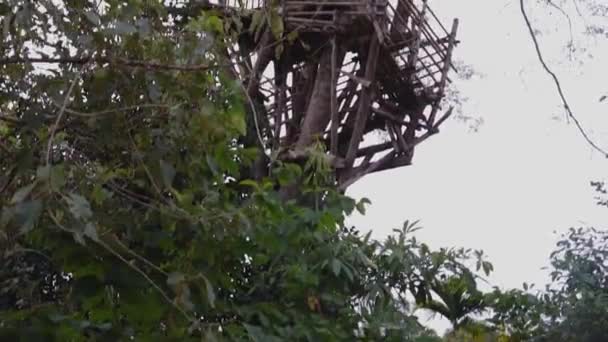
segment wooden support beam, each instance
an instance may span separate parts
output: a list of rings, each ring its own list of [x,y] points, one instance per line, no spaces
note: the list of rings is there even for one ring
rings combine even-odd
[[[340,181],[339,188],[344,190],[365,175],[386,170],[403,166],[411,165],[412,153],[405,153],[411,151],[419,144],[438,132],[438,126],[442,123],[451,115],[453,108],[450,108],[442,117],[433,128],[420,137],[414,139],[412,143],[408,145],[404,151],[400,151],[401,155],[397,154],[394,149],[375,162],[362,165],[351,169],[344,173]],[[388,142],[363,148],[358,151],[357,156],[363,156],[369,161],[369,156],[383,151],[390,148],[394,143]]]
[[[421,143],[433,135],[439,132],[439,126],[451,115],[453,108],[451,107],[441,118],[434,127],[429,130],[419,138],[411,137],[411,143],[404,145],[407,132],[399,138],[404,140],[399,143],[401,151],[399,151],[401,155],[396,154],[396,149],[385,156],[385,160],[373,164],[365,170],[360,170],[357,168],[350,173],[352,174],[356,174],[357,178],[352,180],[352,183],[364,175],[389,169],[407,165],[410,165],[413,154],[408,152],[412,152],[415,146]],[[377,153],[395,146],[393,142],[388,142],[371,146],[360,149],[357,154],[359,156],[366,156]]]
[[[361,148],[358,150],[356,156],[358,157],[365,156],[365,155],[378,153],[384,151],[393,147],[393,143],[391,142],[384,142],[386,143],[382,143]]]
[[[371,107],[371,101],[373,89],[370,87],[362,89],[359,99],[359,105],[351,138],[349,143],[345,160],[347,166],[352,166],[355,158],[356,152],[364,131]],[[365,79],[374,81],[379,49],[379,42],[376,35],[371,35],[370,41],[371,40],[367,57],[365,69]]]
[[[392,124],[392,127],[396,134],[400,152],[404,154],[408,152],[410,149],[407,143],[404,138],[403,134],[401,131],[401,127],[394,124]]]
[[[396,155],[395,151],[391,151],[384,156],[378,160],[368,165],[363,165],[354,169],[351,169],[350,172],[345,173],[341,180],[339,182],[338,188],[343,191],[348,187],[367,174],[386,169],[386,166],[391,164]]]
[[[337,96],[336,92],[338,72],[337,65],[337,46],[336,37],[334,36],[331,42],[332,46],[331,57],[331,91],[330,105],[331,113],[331,122],[330,145],[330,152],[333,156],[337,156],[338,148],[338,130],[339,120],[338,111]]]
[[[422,11],[418,20],[413,22],[415,28],[414,35],[415,39],[414,43],[410,49],[407,62],[409,67],[415,70],[415,68],[422,40],[421,33],[422,27],[426,24],[424,15],[426,10],[427,5],[427,1],[423,0],[423,6]]]
[[[341,71],[341,75],[342,74],[346,76],[350,79],[360,84],[365,87],[369,87],[371,85],[371,81],[370,80],[359,77],[351,73],[345,71]]]
[[[271,46],[274,40],[272,34],[270,30],[266,30],[263,34],[258,45],[259,49],[257,52],[257,58],[252,71],[249,76],[250,77],[249,82],[246,89],[249,96],[253,97],[260,83],[260,77],[267,66],[270,62],[274,54],[274,50]]]
[[[372,108],[372,112],[383,117],[392,122],[401,125],[405,125],[405,126],[409,125],[409,122],[407,122],[401,119],[389,112],[382,108]]]
[[[405,5],[403,0],[397,2],[396,9],[389,3],[389,7],[394,10],[392,25],[391,29],[390,36],[392,40],[396,40],[399,35],[403,35],[404,32],[407,32],[407,23],[409,19],[409,12],[406,5]]]
[[[448,73],[450,69],[452,55],[455,44],[455,39],[458,27],[459,22],[458,18],[454,19],[450,36],[449,42],[446,59],[444,62],[441,78],[439,83],[439,87],[438,96],[440,100],[442,98],[445,90],[445,86],[448,79]],[[439,105],[437,102],[433,107],[429,116],[428,123],[431,127],[434,123],[435,118]]]
[[[434,133],[438,133],[439,131],[439,126],[446,120],[450,117],[453,111],[453,107],[450,107],[442,117],[438,120],[436,124],[435,123],[431,129],[431,130]]]
[[[402,155],[400,156],[396,156],[381,165],[379,165],[373,169],[365,173],[367,174],[371,174],[377,172],[404,166],[408,166],[411,165],[411,156],[406,155]]]
[[[278,66],[279,61],[275,61],[275,77],[278,89],[275,98],[274,124],[274,132],[273,136],[275,145],[274,148],[278,150],[280,142],[281,126],[282,128],[281,119],[282,115],[285,110],[286,112],[285,100],[286,76],[282,69],[282,67]]]
[[[395,151],[399,150],[399,146],[397,142],[397,140],[396,133],[392,124],[387,122],[386,125],[386,129],[388,133],[392,146]]]

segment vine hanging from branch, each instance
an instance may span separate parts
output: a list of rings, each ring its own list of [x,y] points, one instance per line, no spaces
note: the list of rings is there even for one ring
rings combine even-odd
[[[565,109],[568,115],[574,122],[579,131],[588,144],[594,149],[603,154],[608,159],[608,153],[594,142],[589,136],[577,118],[572,111],[565,96],[560,82],[556,74],[549,68],[542,55],[539,44],[526,11],[524,4],[524,0],[520,0],[520,9],[533,42],[539,60],[543,68],[552,78]]]

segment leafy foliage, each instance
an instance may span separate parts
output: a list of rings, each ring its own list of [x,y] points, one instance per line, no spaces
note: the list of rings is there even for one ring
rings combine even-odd
[[[354,210],[365,211],[365,199],[358,203],[336,192],[329,183],[326,155],[318,151],[303,165],[276,162],[273,172],[261,181],[252,181],[248,170],[259,150],[241,139],[246,132],[246,108],[240,86],[225,74],[217,47],[223,43],[224,21],[211,11],[191,14],[192,20],[186,22],[173,12],[177,8],[153,1],[43,3],[12,1],[2,16],[3,36],[0,93],[1,190],[0,238],[2,255],[0,332],[3,340],[112,340],[128,338],[147,340],[182,340],[186,339],[275,341],[284,340],[427,340],[435,335],[419,324],[407,305],[393,296],[394,290],[404,294],[408,287],[391,280],[414,262],[407,254],[393,255],[393,251],[417,247],[403,232],[387,247],[344,227],[344,217]],[[280,187],[296,182],[314,205],[279,198]]]
[[[517,341],[537,340],[542,341],[604,341],[608,336],[605,328],[607,323],[608,315],[607,303],[608,279],[606,256],[608,252],[608,237],[607,232],[594,229],[572,229],[557,243],[557,248],[551,255],[552,282],[542,291],[530,292],[531,288],[524,284],[524,291],[514,290],[503,292],[497,290],[492,295],[494,316],[489,320],[508,332]]]
[[[415,310],[431,310],[449,319],[454,328],[444,340],[569,340],[594,341],[606,339],[602,328],[608,325],[606,307],[606,233],[573,229],[552,257],[554,284],[539,295],[517,290],[483,293],[476,282],[494,269],[481,252],[462,249],[432,250],[412,237],[416,224],[408,222],[382,243],[345,226],[345,217],[355,210],[364,213],[369,200],[356,201],[335,191],[329,161],[318,145],[312,147],[307,161],[299,164],[274,161],[271,173],[255,181],[250,168],[262,150],[247,137],[253,127],[247,118],[248,106],[240,88],[221,66],[227,62],[220,50],[225,35],[234,35],[239,20],[218,17],[212,10],[183,13],[184,6],[156,1],[92,1],[35,2],[11,0],[0,8],[2,33],[0,79],[0,339],[4,340],[138,340],[281,341],[289,339],[315,341],[440,341],[439,337],[418,322]],[[284,35],[278,11],[251,14],[254,29],[262,31],[266,21],[275,37]],[[286,202],[280,189],[296,184],[300,197]],[[474,319],[480,312],[492,314],[486,321]]]

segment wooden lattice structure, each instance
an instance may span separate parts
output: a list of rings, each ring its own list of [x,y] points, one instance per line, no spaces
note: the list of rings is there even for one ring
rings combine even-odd
[[[266,29],[252,29],[230,45],[227,52],[236,65],[231,72],[243,82],[255,110],[257,134],[267,142],[266,151],[273,150],[280,158],[305,159],[307,148],[316,141],[323,142],[332,158],[338,184],[343,189],[366,174],[411,164],[415,146],[434,134],[451,113],[451,109],[439,114],[451,64],[452,50],[456,44],[457,18],[448,32],[425,2],[418,3],[413,0],[281,0],[270,5],[262,0],[229,0],[213,6],[222,8],[224,12],[242,16],[244,25],[254,26],[256,13],[275,13],[283,20],[279,37],[269,21]],[[370,133],[381,130],[384,140]]]

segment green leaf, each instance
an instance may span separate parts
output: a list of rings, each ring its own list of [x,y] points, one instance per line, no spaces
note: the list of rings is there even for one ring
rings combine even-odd
[[[219,342],[218,338],[216,337],[215,333],[214,333],[210,330],[206,330],[205,334],[204,341],[215,342]]]
[[[304,42],[306,41],[302,40],[299,40],[299,42],[306,51],[310,51],[311,50],[311,46],[308,44]]]
[[[99,240],[96,227],[93,223],[89,222],[85,225],[84,231],[84,235],[88,237],[92,240],[94,241],[98,241]]]
[[[51,169],[51,165],[47,165],[49,164],[42,166],[38,167],[37,172],[36,170],[37,178],[37,179],[41,181],[45,181],[50,178]]]
[[[95,184],[92,191],[90,196],[91,196],[92,201],[97,205],[99,205],[103,204],[104,200],[108,197],[107,192],[103,187],[103,186],[99,184]]]
[[[146,37],[150,35],[152,31],[151,25],[150,24],[150,20],[146,18],[141,18],[137,20],[136,24],[140,37]]]
[[[42,211],[42,201],[38,199],[32,201],[22,202],[16,205],[15,210],[15,219],[19,227],[19,234],[25,234],[31,231],[33,228]]]
[[[259,185],[256,181],[250,179],[246,179],[239,182],[239,185],[251,187],[258,191],[260,190],[260,186]]]
[[[172,272],[168,275],[167,280],[167,285],[168,285],[174,288],[181,283],[184,282],[186,278],[185,278],[184,274],[183,274],[179,272]]]
[[[74,193],[70,193],[66,198],[66,202],[68,203],[69,209],[72,214],[74,218],[86,221],[92,217],[93,213],[91,209],[90,204],[87,199],[80,195]]]
[[[56,191],[61,189],[65,183],[65,175],[64,168],[63,164],[53,165],[54,166],[48,165],[42,166],[37,169],[37,178],[39,181],[46,182],[48,181],[52,189]]]
[[[342,263],[337,259],[333,259],[331,263],[332,270],[335,276],[338,276],[342,267]]]
[[[279,43],[275,48],[275,57],[279,60],[284,50],[284,45],[281,43]]]
[[[169,188],[172,186],[173,181],[176,174],[175,168],[170,164],[164,161],[165,160],[160,160],[160,165],[162,176],[163,182],[166,187]]]
[[[365,215],[366,211],[366,209],[365,205],[367,204],[371,204],[371,202],[370,200],[366,198],[362,198],[359,202],[357,202],[355,206],[357,211],[362,215]]]
[[[88,21],[90,22],[95,26],[100,26],[101,24],[101,20],[98,14],[94,12],[89,10],[90,11],[85,11],[85,13],[84,14]]]
[[[275,39],[281,39],[283,35],[284,31],[284,23],[283,18],[275,9],[270,12],[270,25],[271,31]]]
[[[243,325],[248,333],[250,338],[255,342],[277,342],[281,341],[281,340],[274,336],[266,334],[261,327],[248,324],[247,323],[243,323]]]
[[[263,26],[264,18],[264,12],[261,10],[255,10],[252,16],[250,27],[250,31],[254,34],[255,40],[257,41],[259,37],[259,35]]]
[[[119,34],[125,35],[130,34],[137,32],[137,28],[133,25],[127,22],[122,21],[118,21],[116,22],[115,23],[115,32]]]
[[[483,261],[482,263],[482,267],[484,272],[486,275],[487,277],[493,270],[493,266],[490,262],[486,261]]]
[[[66,182],[65,173],[65,169],[63,164],[59,164],[53,166],[50,172],[50,184],[52,188],[56,191],[61,189],[65,184]]]
[[[36,185],[36,181],[32,183],[27,185],[23,187],[22,187],[16,191],[11,199],[10,204],[15,204],[24,201],[32,191]]]
[[[213,15],[212,15],[205,17],[205,29],[214,32],[219,33],[223,33],[224,31],[224,26],[221,18],[217,16]]]
[[[202,275],[200,275],[204,281],[206,290],[207,298],[208,302],[211,307],[211,308],[215,308],[215,304],[216,296],[213,287],[211,283],[206,276]]]
[[[297,30],[296,30],[289,32],[287,35],[287,40],[291,45],[297,39],[299,35]]]
[[[11,8],[8,4],[2,3],[0,5],[0,15],[3,16],[9,14],[11,12]]]
[[[242,135],[246,134],[247,127],[246,122],[244,115],[242,115],[242,113],[231,114],[230,119],[231,123],[238,133]]]
[[[73,233],[73,237],[76,242],[80,245],[82,246],[86,246],[86,242],[84,238],[84,234],[82,232],[74,231]]]

